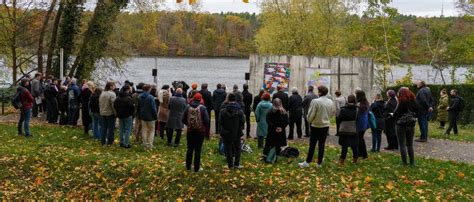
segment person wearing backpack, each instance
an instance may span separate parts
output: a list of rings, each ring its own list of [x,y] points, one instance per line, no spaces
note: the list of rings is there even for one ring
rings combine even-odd
[[[383,117],[384,111],[384,107],[385,103],[381,94],[376,94],[375,99],[375,100],[370,107],[370,110],[375,118],[375,124],[372,130],[372,147],[371,151],[374,152],[380,152],[382,137],[381,137],[384,126],[385,128],[385,123]]]
[[[406,87],[402,87],[398,93],[398,104],[393,114],[394,119],[396,123],[396,129],[399,145],[400,153],[403,165],[408,165],[407,160],[407,153],[408,155],[410,165],[414,166],[414,151],[413,146],[415,126],[417,121],[416,118],[418,115],[419,110],[419,106],[416,101],[415,94]]]
[[[138,115],[141,122],[141,126],[142,138],[143,144],[146,149],[153,149],[154,136],[155,132],[155,122],[157,119],[157,108],[156,104],[155,99],[150,93],[151,89],[150,85],[147,84],[143,86],[143,91],[138,98]]]
[[[458,95],[458,91],[456,89],[452,89],[450,92],[451,98],[449,106],[447,109],[448,111],[449,122],[449,126],[445,134],[449,136],[452,129],[455,135],[457,135],[458,134],[457,121],[459,117],[460,112],[463,110],[464,106],[464,100]]]
[[[18,136],[23,136],[22,125],[24,129],[25,134],[24,132],[25,137],[31,137],[30,128],[29,126],[30,122],[33,105],[34,99],[33,97],[27,88],[29,85],[29,81],[26,79],[21,79],[20,84],[17,89],[17,93],[14,98],[14,102],[16,102],[20,110],[20,114],[19,119],[17,126],[18,130]]]
[[[229,169],[237,168],[238,169],[243,168],[240,164],[241,146],[241,139],[243,135],[242,131],[244,127],[244,115],[241,108],[239,104],[236,103],[236,96],[231,92],[228,96],[228,103],[225,108],[221,110],[219,120],[221,130],[220,134],[223,140],[225,153]]]
[[[181,134],[184,127],[182,120],[185,113],[186,107],[187,105],[186,100],[183,96],[183,91],[181,88],[177,88],[179,89],[176,89],[175,95],[171,97],[168,106],[169,111],[168,120],[166,124],[167,132],[166,130],[167,136],[167,145],[171,147],[172,143],[173,133],[176,132],[176,135],[174,143],[174,147],[178,147],[180,143]]]
[[[119,119],[119,132],[120,146],[126,148],[130,148],[130,141],[129,141],[132,130],[133,116],[135,109],[131,95],[130,97],[131,88],[129,84],[125,84],[121,89],[119,96],[114,102],[114,106],[116,114]]]
[[[200,171],[201,152],[203,143],[206,133],[206,127],[209,123],[209,116],[206,107],[201,104],[202,99],[202,95],[200,93],[196,93],[193,97],[191,103],[186,107],[184,115],[182,121],[187,127],[187,141],[186,164],[186,169],[191,171],[191,166],[193,163],[193,154],[194,156],[194,171],[196,172]]]
[[[338,142],[341,146],[340,165],[343,166],[348,152],[348,148],[351,148],[353,156],[353,164],[357,163],[358,157],[358,139],[356,125],[357,114],[356,97],[353,95],[349,95],[347,98],[347,105],[340,107],[340,112],[337,118],[338,126],[337,135],[339,138]]]

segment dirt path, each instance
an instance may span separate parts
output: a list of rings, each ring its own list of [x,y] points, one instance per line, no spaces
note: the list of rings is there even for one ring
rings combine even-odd
[[[421,156],[435,159],[444,160],[463,162],[474,164],[474,143],[468,143],[448,140],[434,139],[430,139],[428,143],[420,143],[416,142],[414,143],[415,151],[415,156]],[[330,135],[327,140],[327,144],[332,145],[338,146],[338,138],[334,135],[335,133],[334,128],[331,128]],[[13,115],[0,116],[0,122],[6,122],[15,123],[17,119],[17,115],[11,114]],[[371,148],[371,134],[369,130],[365,136],[366,143],[368,148]],[[34,124],[40,124],[46,122],[44,117],[39,118],[33,118],[31,122]],[[256,124],[252,124],[252,130],[251,135],[255,137]],[[310,140],[307,138],[303,138],[301,139],[297,139],[292,141],[303,142],[307,142]],[[383,134],[382,143],[382,148],[386,146],[386,140]],[[394,153],[398,153],[398,151],[388,151],[384,150],[381,152]],[[212,127],[212,131],[214,131],[214,127]],[[81,124],[80,120],[78,123]]]

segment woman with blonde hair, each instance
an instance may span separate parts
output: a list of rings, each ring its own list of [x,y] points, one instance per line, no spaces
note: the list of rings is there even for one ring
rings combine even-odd
[[[82,106],[82,122],[84,130],[84,134],[88,136],[89,131],[91,128],[91,124],[92,120],[91,118],[89,104],[90,98],[92,94],[95,90],[95,86],[93,82],[91,81],[87,81],[84,86],[79,96],[79,99]]]

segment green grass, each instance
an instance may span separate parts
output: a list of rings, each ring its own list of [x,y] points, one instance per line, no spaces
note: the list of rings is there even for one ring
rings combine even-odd
[[[14,125],[0,124],[0,198],[7,199],[111,199],[150,198],[159,200],[168,199],[236,199],[240,200],[285,199],[371,199],[375,200],[390,199],[407,200],[422,199],[474,200],[474,166],[462,163],[417,158],[417,167],[401,167],[399,156],[392,154],[372,154],[369,159],[361,161],[357,166],[349,162],[343,168],[336,164],[340,152],[339,148],[328,147],[323,168],[316,168],[313,163],[309,169],[300,169],[297,165],[305,156],[308,146],[294,143],[303,152],[298,159],[279,158],[278,162],[272,166],[259,161],[260,151],[256,149],[254,140],[250,142],[255,151],[251,154],[243,154],[242,160],[244,169],[235,171],[228,171],[223,157],[216,153],[217,140],[206,141],[202,155],[204,171],[197,173],[184,170],[185,138],[179,148],[166,147],[161,140],[156,141],[156,149],[151,152],[146,151],[140,146],[134,145],[132,149],[122,149],[117,146],[105,147],[83,135],[82,130],[65,127],[33,126],[32,131],[35,136],[29,139],[17,136]]]
[[[451,130],[451,135],[447,136],[445,133],[447,129],[449,123],[446,124],[446,128],[444,129],[439,129],[439,122],[430,122],[429,124],[428,137],[430,138],[441,139],[445,139],[457,141],[468,142],[474,142],[474,124],[465,125],[463,126],[459,124],[458,125],[458,135],[454,135],[454,134]],[[418,123],[415,128],[416,128],[416,132],[415,133],[418,138],[420,134],[419,129]]]

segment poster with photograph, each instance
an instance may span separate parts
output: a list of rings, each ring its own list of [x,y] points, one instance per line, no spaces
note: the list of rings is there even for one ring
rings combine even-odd
[[[310,68],[306,68],[307,86],[313,86],[316,88],[321,85],[323,85],[327,87],[329,89],[331,89],[330,82],[331,84],[331,76],[327,75],[320,75],[323,74],[329,74],[331,73],[331,69],[326,69]]]
[[[264,66],[264,82],[262,88],[267,90],[270,94],[275,93],[278,86],[279,86],[284,88],[286,93],[288,91],[290,78],[290,64],[288,63],[265,63]]]

